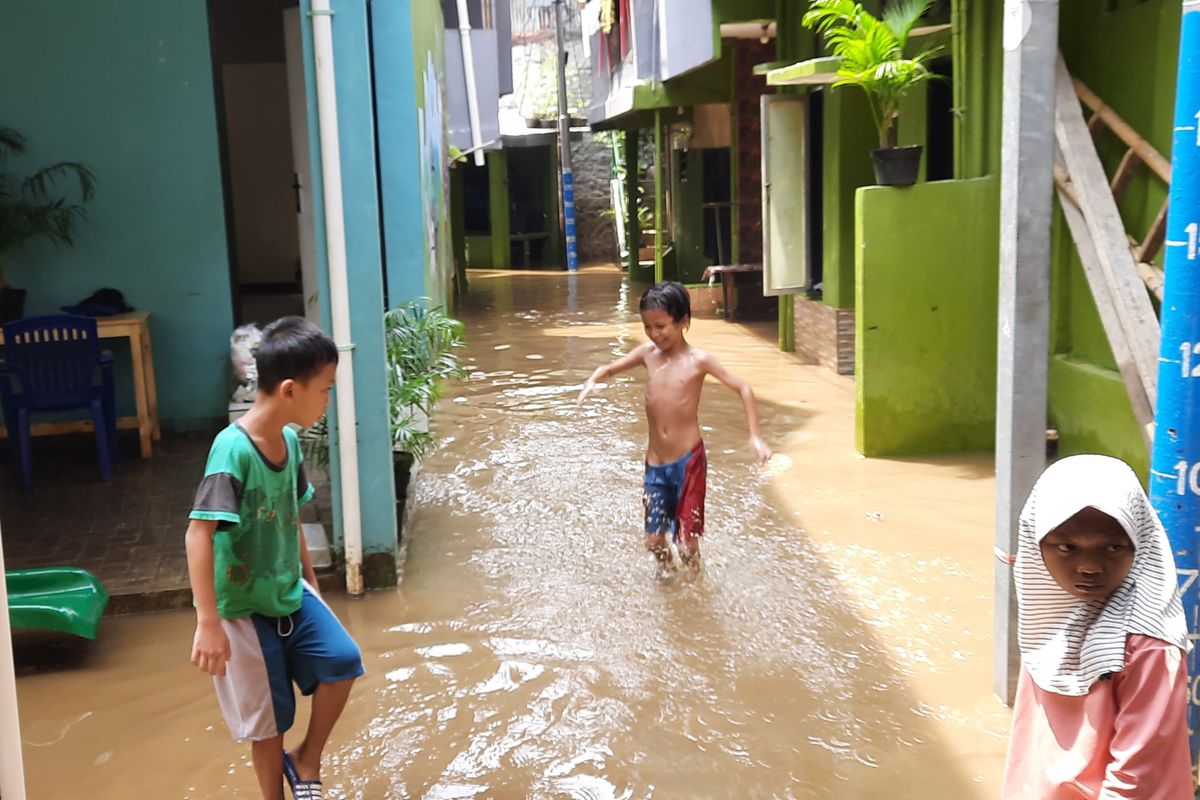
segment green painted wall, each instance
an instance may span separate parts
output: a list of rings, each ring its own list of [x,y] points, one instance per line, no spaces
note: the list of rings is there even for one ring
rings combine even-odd
[[[701,152],[697,150],[671,150],[672,161],[670,198],[673,209],[673,229],[671,239],[676,256],[677,279],[685,283],[701,283],[704,270],[711,263],[704,253],[704,211],[702,207],[704,173]]]
[[[1063,0],[1059,38],[1068,68],[1162,153],[1169,158],[1180,19],[1179,3],[1173,0],[1121,1],[1111,12],[1103,0]],[[1056,212],[1054,235],[1052,346],[1049,421],[1060,431],[1060,453],[1103,452],[1121,457],[1143,470],[1149,459],[1128,401],[1075,248],[1061,212]],[[1140,238],[1145,234],[1166,198],[1165,184],[1142,169],[1119,206],[1128,230]],[[1125,148],[1110,132],[1097,136],[1098,150],[1111,176]]]
[[[99,186],[72,249],[58,250],[40,241],[10,256],[4,270],[9,283],[28,290],[27,313],[53,312],[106,286],[122,290],[130,304],[150,310],[160,415],[179,427],[193,427],[225,415],[229,392],[228,338],[233,319],[215,104],[205,2],[201,0],[119,0],[105,4],[50,0],[34,3],[6,0],[0,6],[0,68],[8,78],[0,83],[0,124],[17,129],[28,139],[29,151],[9,166],[19,176],[60,160],[83,161],[93,169]],[[116,345],[122,413],[132,413],[131,381],[127,347]]]
[[[812,57],[819,49],[815,35],[800,23],[807,5],[788,0],[777,0],[775,13],[777,58],[781,61],[793,62]]]
[[[774,18],[776,7],[776,0],[713,0],[712,5],[713,11],[714,27],[723,22],[731,22],[749,20],[769,20]]]
[[[1003,3],[983,3],[978,0],[953,0],[951,50],[954,66],[953,92],[955,109],[955,176],[960,179],[975,178],[998,173],[1000,161],[1003,65],[1002,32]]]
[[[1051,388],[1049,418],[1050,424],[1059,430],[1060,438],[1058,452],[1060,456],[1084,453],[1104,453],[1123,459],[1143,476],[1148,474],[1149,456],[1137,426],[1123,382],[1118,373],[1062,354],[1056,354],[1050,360],[1049,377]]]
[[[878,146],[878,136],[867,101],[861,90],[846,87],[825,91],[824,126],[823,237],[824,302],[834,308],[854,308],[856,295],[855,284],[856,255],[855,242],[855,192],[860,187],[873,185],[875,181],[870,151]]]
[[[908,188],[868,187],[856,192],[857,225],[856,440],[858,450],[866,456],[892,456],[954,451],[984,451],[993,448],[995,419],[997,286],[998,194],[995,178],[918,184]]]
[[[491,268],[496,265],[493,260],[492,237],[488,235],[467,235],[465,239],[465,247],[467,254],[467,263],[472,268]]]
[[[444,304],[451,291],[454,270],[449,220],[448,109],[444,55],[444,23],[442,3],[435,0],[410,0],[412,19],[412,55],[416,89],[416,114],[418,127],[420,164],[420,186],[425,244],[426,295],[436,304]]]
[[[463,164],[451,169],[450,177],[451,187],[450,199],[451,203],[451,234],[454,263],[457,271],[456,280],[462,284],[459,288],[460,294],[465,288],[466,281],[465,272],[467,261],[467,246],[465,228],[466,211],[464,189],[464,175]]]
[[[490,234],[488,238],[490,249],[490,265],[498,267],[510,265],[509,241],[510,233],[510,218],[508,178],[508,158],[505,150],[496,150],[487,152]],[[477,267],[483,265],[476,262]],[[475,239],[482,237],[471,237]]]

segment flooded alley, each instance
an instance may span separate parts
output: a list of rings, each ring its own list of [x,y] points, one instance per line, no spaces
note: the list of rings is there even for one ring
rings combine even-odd
[[[687,337],[755,386],[764,437],[777,454],[765,467],[752,463],[740,400],[715,381],[706,385],[700,416],[710,455],[702,579],[659,578],[642,543],[643,374],[622,375],[577,410],[574,397],[591,370],[643,341],[636,295],[616,269],[591,269],[578,274],[475,271],[460,314],[468,324],[468,379],[447,388],[434,425],[442,446],[424,462],[404,539],[401,587],[354,601],[334,595],[332,604],[363,648],[366,667],[327,751],[325,781],[330,798],[928,798],[988,799],[998,794],[1010,713],[991,695],[992,465],[988,458],[964,457],[903,461],[865,460],[854,453],[854,382],[777,350],[772,326],[697,319]],[[47,665],[43,645],[20,650],[18,688],[30,798],[252,798],[258,795],[246,748],[228,739],[207,679],[187,662],[194,622],[190,611],[105,619],[100,637],[83,656]]]

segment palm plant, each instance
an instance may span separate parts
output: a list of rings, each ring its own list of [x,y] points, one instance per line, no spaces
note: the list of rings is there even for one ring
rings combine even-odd
[[[897,143],[896,121],[901,100],[916,86],[939,76],[929,70],[928,63],[943,48],[929,45],[910,58],[904,55],[908,39],[916,23],[934,4],[937,0],[899,0],[889,5],[880,19],[867,12],[855,0],[813,0],[801,23],[823,35],[833,55],[840,57],[839,78],[833,86],[858,86],[866,92],[879,133],[881,148],[895,148]]]
[[[462,378],[465,374],[458,351],[465,347],[465,326],[459,321],[448,316],[442,308],[427,308],[419,302],[412,302],[385,313],[385,344],[388,369],[388,391],[393,447],[419,459],[431,450],[435,442],[424,423],[440,398],[442,386],[447,379]]]
[[[24,136],[10,128],[0,127],[0,286],[4,285],[3,266],[4,257],[24,246],[32,240],[41,237],[60,247],[72,246],[77,221],[87,219],[84,205],[94,196],[95,176],[87,166],[76,162],[62,162],[47,166],[21,181],[3,170],[10,157],[26,151]],[[68,203],[63,197],[51,197],[51,188],[60,179],[72,179],[78,182],[81,202],[77,204]]]
[[[436,443],[425,422],[440,397],[445,380],[462,377],[465,373],[458,354],[465,346],[465,326],[459,321],[448,316],[442,307],[428,308],[415,301],[385,313],[385,352],[388,371],[388,402],[393,449],[419,459],[428,454]],[[323,418],[301,435],[306,456],[324,467],[328,465],[328,422]]]

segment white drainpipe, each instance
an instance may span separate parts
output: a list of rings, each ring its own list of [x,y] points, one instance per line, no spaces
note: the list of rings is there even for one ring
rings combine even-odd
[[[482,167],[485,163],[477,95],[473,50],[470,34],[471,30],[467,0],[457,0],[458,27],[460,36],[466,86],[473,155],[475,164]]]
[[[25,800],[26,796],[24,782],[21,738],[18,713],[6,583],[2,578],[4,573],[3,546],[0,540],[0,795],[7,800]]]
[[[363,559],[353,359],[354,347],[351,334],[345,234],[331,19],[330,0],[312,0],[312,17],[317,85],[318,116],[331,309],[333,336],[340,353],[336,374],[336,394],[347,590],[350,595],[363,595],[362,563]]]

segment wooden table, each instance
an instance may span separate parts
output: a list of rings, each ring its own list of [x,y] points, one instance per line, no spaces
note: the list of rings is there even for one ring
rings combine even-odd
[[[131,350],[136,407],[136,417],[120,417],[117,421],[118,429],[135,429],[139,430],[141,458],[146,459],[152,457],[152,441],[161,439],[149,322],[150,312],[146,310],[137,310],[106,317],[96,317],[98,334],[101,339],[128,338]],[[31,432],[36,435],[92,431],[91,420],[65,422],[35,423]],[[5,341],[0,327],[0,345]]]

